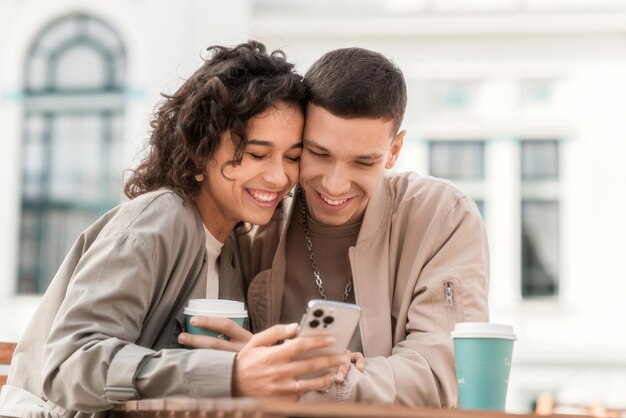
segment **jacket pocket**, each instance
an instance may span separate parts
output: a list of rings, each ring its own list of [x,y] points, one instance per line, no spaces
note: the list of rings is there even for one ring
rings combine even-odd
[[[453,330],[456,323],[464,321],[463,296],[461,287],[458,279],[448,279],[436,285],[431,291],[431,301],[433,308],[436,328],[438,332],[450,333]]]

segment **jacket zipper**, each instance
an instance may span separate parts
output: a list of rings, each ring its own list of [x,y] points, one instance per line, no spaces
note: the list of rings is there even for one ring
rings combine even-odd
[[[454,328],[456,321],[456,313],[454,297],[454,290],[452,281],[448,281],[444,283],[445,304],[448,318],[449,328],[450,333]]]

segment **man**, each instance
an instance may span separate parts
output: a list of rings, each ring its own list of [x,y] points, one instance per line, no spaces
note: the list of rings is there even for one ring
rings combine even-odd
[[[288,204],[286,215],[239,237],[244,274],[248,283],[248,305],[253,329],[257,332],[277,323],[288,323],[299,320],[309,299],[321,298],[358,303],[362,310],[359,328],[350,344],[350,350],[363,352],[367,360],[364,372],[352,367],[326,392],[313,392],[304,396],[309,399],[350,400],[422,406],[451,407],[456,405],[457,393],[453,352],[450,332],[458,321],[488,321],[487,295],[488,291],[489,259],[486,234],[478,210],[470,199],[449,182],[412,173],[394,174],[385,171],[393,167],[400,152],[406,131],[399,131],[406,105],[406,88],[402,72],[381,54],[356,47],[331,51],[314,63],[305,76],[310,96],[306,117],[299,189]]]

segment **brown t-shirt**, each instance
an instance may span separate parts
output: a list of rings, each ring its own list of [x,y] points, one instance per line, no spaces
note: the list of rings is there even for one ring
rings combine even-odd
[[[297,201],[287,234],[286,243],[286,258],[287,262],[280,322],[285,323],[300,322],[308,301],[312,299],[322,299],[315,281],[306,243],[300,203]],[[328,300],[342,301],[346,286],[352,275],[349,257],[349,248],[356,244],[361,225],[360,221],[354,224],[335,226],[325,226],[317,224],[309,216],[308,221],[311,237],[313,251],[318,268],[322,277],[324,290]],[[349,350],[362,352],[362,346],[358,326],[349,346]],[[346,302],[355,303],[354,290],[351,290]]]

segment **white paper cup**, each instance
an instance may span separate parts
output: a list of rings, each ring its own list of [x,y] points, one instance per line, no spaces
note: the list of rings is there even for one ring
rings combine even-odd
[[[193,327],[190,323],[191,316],[208,316],[229,318],[241,326],[243,326],[244,322],[248,315],[243,302],[221,299],[190,299],[184,311],[187,332],[193,334],[207,335],[217,337],[219,333],[209,329]],[[224,336],[224,339],[228,340],[228,337]]]

